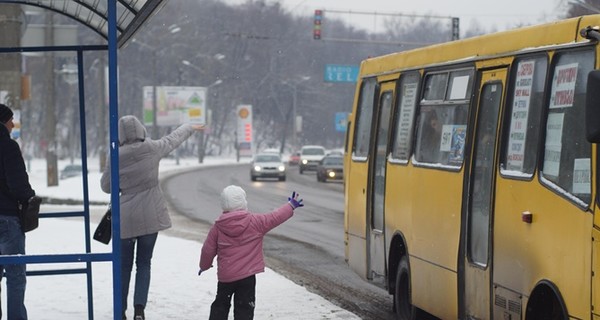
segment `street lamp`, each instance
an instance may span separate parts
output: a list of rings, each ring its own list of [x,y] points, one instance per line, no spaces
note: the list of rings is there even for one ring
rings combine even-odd
[[[208,139],[205,139],[205,134],[204,130],[200,131],[198,145],[198,157],[199,163],[203,163],[204,153],[205,155],[205,150]],[[207,74],[204,70],[187,60],[181,60],[182,64],[192,68],[203,74]],[[207,90],[207,98],[208,96],[208,89],[219,85],[223,83],[223,79],[217,79],[211,84],[205,87]],[[215,59],[220,60],[226,56],[217,53],[214,57]],[[206,110],[208,115],[208,103]],[[207,121],[208,123],[208,116]]]
[[[223,60],[226,56],[223,54],[219,53],[215,54],[212,56],[206,54],[200,53],[195,56],[197,57],[202,57],[208,59],[213,59],[219,61]],[[206,71],[190,62],[189,60],[182,60],[181,63],[196,70],[203,74],[206,74]]]
[[[301,76],[298,81],[291,83],[283,82],[287,85],[291,87],[293,91],[292,110],[292,147],[297,149],[297,134],[298,130],[297,107],[297,88],[302,82],[310,80],[312,78],[309,76]]]
[[[170,49],[170,45],[160,50],[152,46],[138,40],[139,39],[133,38],[132,42],[137,44],[148,49],[152,54],[152,129],[151,136],[154,140],[158,138],[157,109],[157,84],[158,80],[157,71],[157,55],[166,49]],[[182,29],[177,24],[173,24],[168,27],[169,34],[174,34],[180,32]]]

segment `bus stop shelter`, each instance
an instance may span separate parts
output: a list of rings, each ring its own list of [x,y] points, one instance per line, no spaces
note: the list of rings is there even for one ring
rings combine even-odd
[[[53,51],[57,52],[64,51],[75,52],[77,57],[77,65],[81,143],[82,172],[87,172],[87,156],[85,128],[85,115],[83,52],[92,50],[103,50],[107,52],[108,60],[108,88],[109,142],[111,173],[111,195],[113,232],[112,251],[107,253],[91,253],[90,213],[87,175],[83,173],[83,211],[64,213],[41,213],[39,218],[71,217],[76,216],[84,218],[85,228],[85,252],[73,254],[32,255],[12,256],[0,256],[0,264],[55,264],[84,263],[85,267],[80,269],[72,268],[28,272],[28,276],[50,276],[74,273],[81,273],[87,275],[88,319],[93,319],[92,264],[96,262],[107,262],[112,264],[113,290],[113,319],[121,319],[121,303],[120,220],[119,193],[113,190],[119,190],[118,162],[118,94],[117,71],[119,49],[127,43],[152,15],[156,13],[164,4],[164,0],[0,0],[0,19],[11,20],[6,15],[8,5],[18,5],[48,10],[67,17],[92,30],[102,38],[103,45],[83,43],[71,46],[23,46],[19,43],[5,46],[4,42],[12,42],[8,38],[16,36],[11,34],[4,34],[0,36],[4,41],[0,41],[0,60],[3,54]]]

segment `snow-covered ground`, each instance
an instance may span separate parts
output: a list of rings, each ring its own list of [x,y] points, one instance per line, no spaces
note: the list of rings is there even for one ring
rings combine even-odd
[[[154,253],[151,285],[146,313],[147,319],[206,319],[216,292],[216,268],[211,269],[197,277],[199,254],[202,243],[167,235],[163,232],[159,236]],[[255,319],[360,319],[356,315],[340,308],[267,268],[266,272],[257,275],[257,295]],[[86,276],[78,274],[48,276],[29,276],[27,285],[26,302],[30,319],[41,320],[87,319],[87,301]],[[85,253],[83,218],[46,218],[40,220],[39,228],[27,234],[27,254]],[[47,187],[45,159],[35,159],[28,162],[30,181],[37,194],[46,197],[66,199],[83,199],[82,178],[76,177],[60,180],[59,186]],[[112,271],[110,263],[93,263],[94,319],[112,319]],[[164,159],[161,163],[160,174],[167,174],[195,166],[207,166],[226,163],[234,163],[236,159],[215,159],[207,158],[204,164],[198,164],[197,159],[181,159],[177,166],[174,159]],[[89,194],[91,201],[109,202],[109,195],[103,193],[99,187],[100,174],[98,160],[92,158],[88,164]],[[82,210],[82,206],[68,206],[42,205],[42,212],[59,212],[75,210]],[[80,268],[84,265],[64,264],[33,265],[28,265],[28,270],[53,269],[71,267]],[[102,204],[91,207],[93,231],[105,208]],[[112,248],[92,240],[92,252],[107,252]],[[5,279],[2,283],[2,309],[6,310]],[[59,165],[60,170],[68,163],[61,161]],[[129,300],[131,305],[133,290],[131,287]],[[131,309],[128,314],[129,320],[133,317]]]

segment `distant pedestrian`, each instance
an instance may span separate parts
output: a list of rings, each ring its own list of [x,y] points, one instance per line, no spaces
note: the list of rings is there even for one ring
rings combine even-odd
[[[298,199],[299,195],[293,192],[287,203],[269,213],[263,214],[255,214],[248,211],[245,191],[239,186],[230,185],[222,191],[220,200],[223,212],[210,230],[204,243],[201,251],[199,275],[204,271],[212,267],[213,260],[217,255],[217,272],[218,280],[216,297],[211,307],[209,320],[227,320],[230,308],[232,296],[234,301],[234,320],[250,320],[254,318],[256,274],[264,271],[265,266],[263,254],[263,239],[266,233],[292,217],[294,209],[303,206],[302,199]]]
[[[25,163],[18,143],[11,138],[10,133],[14,127],[12,110],[4,104],[0,104],[0,226],[0,255],[25,255],[25,234],[21,227],[19,213],[22,207],[28,204],[29,199],[35,196],[35,192],[30,185]],[[2,277],[2,268],[5,272],[7,292],[7,319],[12,320],[24,320],[28,319],[24,299],[26,284],[26,264],[15,265],[9,264],[0,267],[0,277]]]
[[[169,134],[157,140],[153,140],[147,137],[146,129],[136,117],[129,115],[120,118],[118,126],[119,144],[120,218],[121,227],[122,291],[122,303],[123,315],[122,319],[126,319],[127,300],[132,269],[134,261],[134,250],[137,243],[137,249],[135,254],[136,274],[134,297],[134,320],[144,320],[150,282],[152,253],[158,236],[158,232],[171,227],[171,223],[165,199],[159,186],[159,181],[158,177],[160,160],[180,145],[196,131],[202,130],[205,126],[184,124]],[[110,161],[101,176],[101,187],[104,192],[110,193],[111,177]]]

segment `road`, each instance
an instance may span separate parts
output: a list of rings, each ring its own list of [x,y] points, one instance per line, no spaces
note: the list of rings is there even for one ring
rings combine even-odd
[[[219,194],[224,187],[231,184],[239,185],[246,190],[249,209],[254,212],[267,212],[286,202],[292,191],[297,191],[304,200],[305,206],[296,210],[294,217],[268,234],[265,238],[264,250],[268,266],[299,284],[365,319],[393,319],[391,296],[384,290],[367,283],[350,270],[344,260],[343,225],[343,185],[338,182],[318,183],[313,172],[307,172],[303,175],[299,175],[297,167],[291,167],[286,181],[266,180],[250,181],[248,164],[201,168],[203,169],[172,175],[163,179],[162,187],[170,203],[172,209],[186,217],[190,223],[199,224],[192,229],[203,229],[204,233],[221,212],[219,200]],[[198,239],[203,240],[201,232]]]

